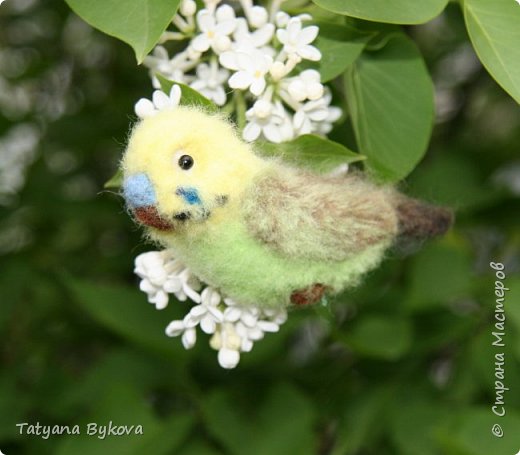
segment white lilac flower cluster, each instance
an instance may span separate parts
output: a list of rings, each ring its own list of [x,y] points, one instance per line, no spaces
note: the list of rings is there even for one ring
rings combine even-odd
[[[166,327],[166,335],[171,336],[181,336],[184,347],[190,350],[195,344],[197,335],[196,330],[197,325],[204,333],[212,335],[209,345],[218,351],[218,362],[224,368],[234,368],[240,360],[240,352],[251,352],[254,342],[263,338],[265,333],[278,331],[280,326],[288,318],[285,310],[262,309],[250,306],[242,306],[231,299],[221,296],[218,291],[208,286],[204,287],[185,265],[176,258],[171,250],[145,252],[135,259],[135,273],[141,278],[140,289],[147,294],[149,302],[155,305],[157,309],[164,309],[168,304],[169,294],[173,294],[180,301],[192,300],[195,304],[182,320],[174,320]]]
[[[155,74],[159,74],[170,80],[186,84],[203,94],[219,106],[225,106],[238,113],[238,105],[246,105],[243,134],[245,141],[253,141],[262,138],[275,143],[287,141],[307,133],[326,134],[332,129],[332,125],[341,115],[341,108],[330,106],[331,98],[330,90],[322,85],[319,72],[312,69],[299,70],[298,64],[304,60],[317,61],[321,60],[321,52],[312,44],[320,31],[316,25],[303,25],[312,18],[308,13],[293,17],[278,9],[282,0],[273,0],[270,11],[263,7],[253,4],[253,0],[238,0],[229,4],[221,4],[221,0],[204,0],[205,8],[198,10],[194,0],[182,0],[178,14],[171,20],[177,31],[166,31],[153,53],[145,58],[144,64],[150,69],[154,88],[161,88]],[[163,44],[172,40],[188,42],[184,50],[171,57]],[[148,110],[137,110],[139,116],[148,114],[152,107],[147,103]],[[155,105],[161,102],[158,95]]]

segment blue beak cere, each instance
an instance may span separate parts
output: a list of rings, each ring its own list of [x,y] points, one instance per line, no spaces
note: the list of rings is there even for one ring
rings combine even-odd
[[[143,173],[138,173],[125,178],[123,185],[123,194],[128,206],[133,209],[136,208],[148,206],[157,204],[155,192],[152,184],[147,175]]]
[[[128,206],[132,211],[139,222],[145,225],[164,231],[173,230],[173,225],[167,220],[161,217],[156,208],[157,201],[155,191],[151,182],[147,175],[143,173],[139,173],[126,177],[123,184],[123,194]]]

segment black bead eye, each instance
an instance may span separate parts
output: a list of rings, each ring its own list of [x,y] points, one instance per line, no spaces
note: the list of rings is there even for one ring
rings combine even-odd
[[[179,158],[178,163],[179,167],[184,170],[188,170],[189,169],[193,166],[194,162],[193,158],[189,155],[183,155]]]

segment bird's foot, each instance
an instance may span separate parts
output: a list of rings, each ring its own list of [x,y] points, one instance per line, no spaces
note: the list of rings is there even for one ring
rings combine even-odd
[[[300,306],[304,306],[317,303],[321,300],[324,295],[326,291],[326,286],[322,284],[317,283],[307,288],[294,291],[291,295],[290,299],[293,304]]]

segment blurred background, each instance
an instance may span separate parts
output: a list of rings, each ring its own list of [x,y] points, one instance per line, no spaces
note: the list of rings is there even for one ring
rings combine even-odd
[[[184,313],[177,303],[158,313],[146,300],[133,273],[133,260],[139,253],[155,248],[142,242],[140,230],[133,225],[118,194],[102,187],[116,170],[134,114],[134,101],[152,92],[146,68],[137,67],[131,48],[90,28],[58,0],[6,0],[0,12],[0,451],[10,454],[248,454],[507,455],[520,448],[520,280],[519,276],[520,214],[520,110],[481,67],[468,40],[459,7],[451,3],[443,15],[426,25],[406,28],[422,50],[436,86],[437,118],[428,154],[401,187],[409,194],[456,208],[458,221],[448,236],[405,256],[397,251],[355,291],[337,298],[329,309],[311,308],[293,312],[279,333],[268,336],[231,371],[222,370],[205,342],[186,352],[179,341],[163,335],[167,324]],[[493,415],[496,347],[492,347],[495,298],[491,261],[504,263],[507,276],[505,371],[507,417]],[[16,422],[82,426],[82,436],[20,436]],[[86,436],[86,422],[109,423],[144,426],[144,435],[99,438]],[[492,437],[491,426],[500,422],[505,437]],[[346,134],[340,124],[331,138]]]

